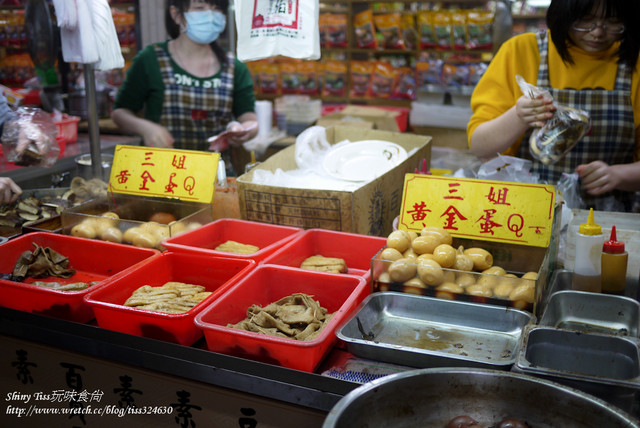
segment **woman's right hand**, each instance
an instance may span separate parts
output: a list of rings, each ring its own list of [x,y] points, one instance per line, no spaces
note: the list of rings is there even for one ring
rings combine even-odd
[[[145,145],[149,147],[172,148],[174,144],[174,139],[170,132],[166,128],[161,125],[148,121],[145,125],[142,135]]]
[[[22,189],[9,177],[0,177],[0,204],[12,203],[17,200],[22,193]]]
[[[549,98],[545,98],[541,95],[533,99],[523,95],[516,101],[516,113],[519,118],[523,122],[529,127],[543,127],[547,120],[551,119],[556,108],[553,104],[553,100]]]

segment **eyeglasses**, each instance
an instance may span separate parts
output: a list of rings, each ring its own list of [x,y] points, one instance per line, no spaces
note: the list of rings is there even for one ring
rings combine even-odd
[[[620,23],[608,23],[599,24],[595,22],[591,21],[577,21],[571,26],[574,30],[582,32],[590,32],[594,30],[598,27],[601,27],[603,31],[609,34],[620,34],[624,33],[625,28],[624,24]]]

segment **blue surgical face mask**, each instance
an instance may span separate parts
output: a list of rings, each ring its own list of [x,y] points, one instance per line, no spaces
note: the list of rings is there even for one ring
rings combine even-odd
[[[185,17],[187,24],[186,29],[186,33],[189,38],[196,43],[207,44],[211,43],[217,39],[226,26],[226,16],[222,13],[218,11],[206,10],[208,11],[202,11],[186,12]]]

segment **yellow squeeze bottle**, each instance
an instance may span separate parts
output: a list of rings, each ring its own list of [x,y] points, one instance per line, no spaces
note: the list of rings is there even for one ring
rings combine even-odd
[[[601,292],[601,257],[604,240],[600,224],[595,224],[594,217],[593,208],[591,208],[588,216],[587,223],[580,224],[578,233],[576,236],[574,273],[573,271],[572,286],[573,290],[593,292]]]

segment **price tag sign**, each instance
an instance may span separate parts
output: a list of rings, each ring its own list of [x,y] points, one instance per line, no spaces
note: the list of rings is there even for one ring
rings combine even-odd
[[[444,228],[456,237],[541,247],[549,246],[554,215],[555,199],[555,186],[524,183],[520,183],[415,174],[406,174],[405,179],[401,213],[399,219],[399,229],[418,232],[426,226],[436,226]]]
[[[122,145],[118,145],[115,149],[109,184],[109,188],[112,192],[155,197],[175,198],[185,201],[211,203],[214,194],[218,163],[220,157],[219,153],[188,150],[169,149]]]

